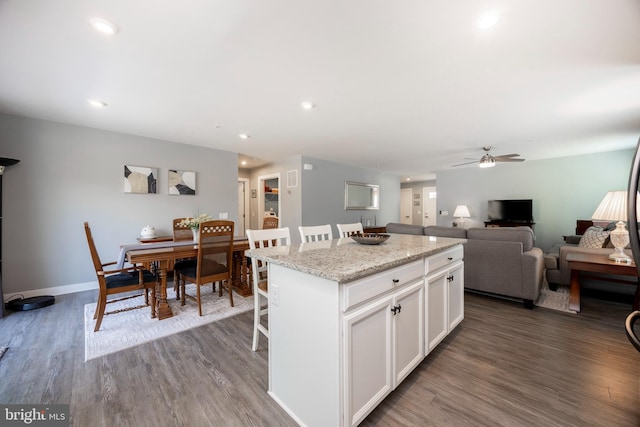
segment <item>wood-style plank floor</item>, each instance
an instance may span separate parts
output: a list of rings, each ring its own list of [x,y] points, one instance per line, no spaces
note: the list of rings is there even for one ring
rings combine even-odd
[[[624,319],[631,309],[627,304],[583,297],[581,314],[565,314],[539,308],[528,310],[518,303],[467,293],[465,297],[465,319],[361,425],[368,426],[640,426],[640,354],[629,343],[624,333]],[[263,344],[257,353],[251,352],[252,312],[246,313],[84,363],[83,305],[96,299],[95,291],[57,297],[54,306],[32,311],[12,313],[0,321],[0,345],[11,346],[0,362],[0,403],[55,403],[70,404],[72,426],[294,426],[294,422],[267,394],[267,350]]]

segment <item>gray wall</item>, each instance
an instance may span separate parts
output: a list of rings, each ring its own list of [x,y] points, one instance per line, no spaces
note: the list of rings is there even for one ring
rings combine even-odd
[[[451,226],[453,212],[457,204],[465,204],[469,207],[472,218],[467,220],[467,226],[484,226],[483,221],[487,220],[487,201],[493,199],[533,199],[533,213],[535,224],[536,244],[544,250],[550,248],[554,242],[561,242],[563,235],[574,234],[576,219],[589,219],[608,190],[625,190],[628,184],[629,172],[634,150],[622,150],[579,156],[513,163],[499,163],[495,168],[485,169],[471,167],[439,172],[437,175],[438,211],[445,210],[449,211],[449,216],[438,216],[438,225]]]
[[[237,154],[158,140],[8,115],[0,114],[0,156],[20,159],[21,163],[5,170],[3,191],[3,286],[5,295],[40,289],[56,294],[51,288],[96,282],[83,229],[83,222],[88,220],[103,262],[115,260],[121,243],[134,243],[145,225],[154,225],[160,234],[171,234],[171,221],[173,217],[191,216],[197,211],[215,216],[226,211],[232,221],[237,221]],[[123,189],[123,168],[125,164],[159,168],[158,195],[124,194]],[[197,196],[176,196],[167,194],[167,174],[169,169],[197,171]]]
[[[334,238],[338,235],[335,223],[350,223],[364,221],[369,218],[372,224],[384,225],[390,222],[398,222],[400,206],[400,178],[395,175],[367,169],[361,169],[350,166],[302,156],[302,164],[312,164],[314,170],[302,170],[302,225],[307,226],[311,225],[332,224]],[[380,210],[344,210],[345,181],[351,181],[380,185]]]

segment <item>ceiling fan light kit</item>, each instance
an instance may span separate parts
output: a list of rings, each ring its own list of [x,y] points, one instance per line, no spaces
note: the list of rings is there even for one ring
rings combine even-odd
[[[479,167],[482,168],[487,168],[494,167],[496,163],[495,159],[487,154],[485,154],[481,159],[479,163]]]

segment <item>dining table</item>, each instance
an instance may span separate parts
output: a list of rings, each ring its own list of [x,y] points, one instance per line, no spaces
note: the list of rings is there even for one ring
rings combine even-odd
[[[158,277],[158,282],[156,292],[156,303],[152,315],[160,320],[172,317],[173,313],[167,299],[167,283],[168,267],[175,259],[194,258],[198,253],[198,243],[189,241],[173,242],[163,241],[157,242],[121,246],[122,260],[126,259],[130,264],[155,264]],[[244,297],[252,294],[252,290],[247,259],[243,253],[249,249],[248,238],[243,236],[235,236],[233,243],[232,288],[240,295]]]

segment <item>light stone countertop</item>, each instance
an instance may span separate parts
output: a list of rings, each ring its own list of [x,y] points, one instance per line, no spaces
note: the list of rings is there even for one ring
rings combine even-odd
[[[357,243],[350,238],[344,238],[327,241],[314,242],[251,250],[245,252],[246,256],[278,265],[340,283],[345,283],[402,265],[443,251],[459,244],[466,243],[465,239],[387,233],[391,236],[387,241],[377,245],[365,245]]]

